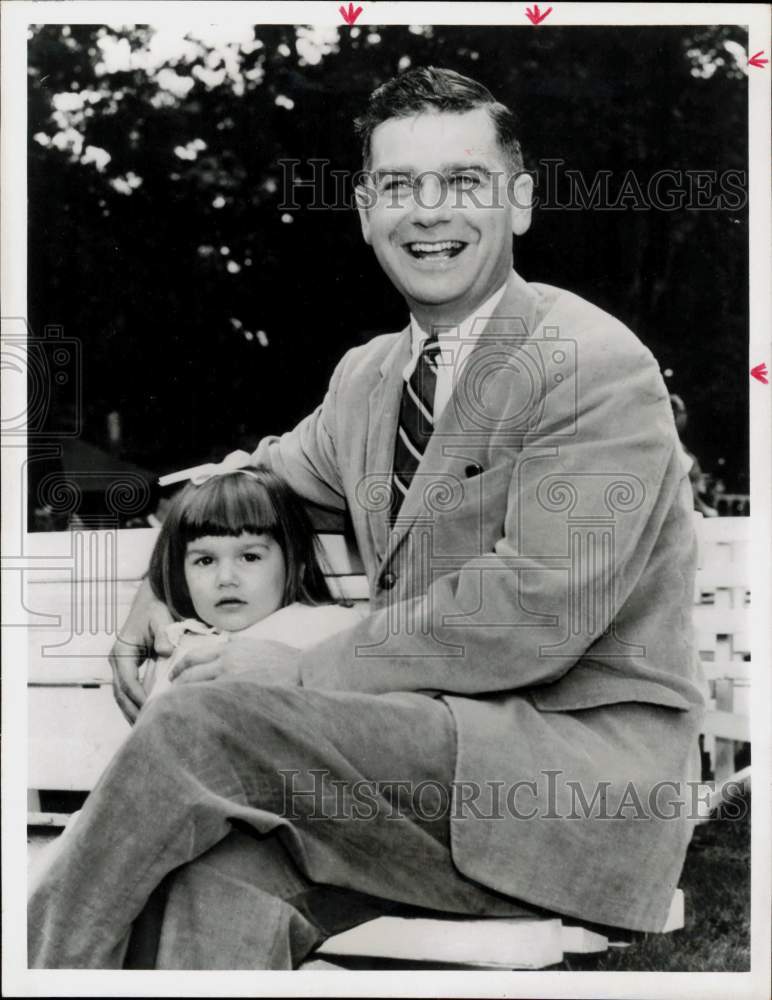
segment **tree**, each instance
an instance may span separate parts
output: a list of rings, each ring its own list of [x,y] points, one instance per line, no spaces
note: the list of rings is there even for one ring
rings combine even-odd
[[[747,471],[747,219],[743,179],[747,164],[747,88],[741,53],[745,35],[737,28],[414,27],[315,29],[297,26],[216,27],[183,36],[145,26],[44,26],[32,31],[29,49],[30,320],[36,333],[53,322],[84,342],[85,439],[100,442],[108,411],[122,413],[126,456],[158,472],[200,461],[289,426],[320,400],[334,363],[348,345],[405,323],[404,306],[362,245],[354,210],[316,211],[311,198],[335,195],[334,169],[354,171],[361,165],[350,123],[375,85],[414,64],[445,65],[480,79],[521,113],[523,142],[544,196],[547,159],[560,160],[553,203],[538,209],[532,231],[516,245],[517,266],[527,278],[566,286],[620,316],[650,347],[690,409],[690,445],[708,470],[723,456],[730,489]],[[647,183],[661,170],[674,170],[693,205],[700,189],[713,195],[712,208],[638,209],[634,180],[647,197]],[[610,171],[609,194],[617,209],[570,210],[578,176],[589,193],[599,170]],[[310,179],[312,158],[329,161],[327,170],[317,169],[317,191],[297,190],[297,210],[285,207],[292,159],[296,177]],[[735,198],[724,197],[718,181],[737,171]],[[689,171],[716,172],[700,183]]]

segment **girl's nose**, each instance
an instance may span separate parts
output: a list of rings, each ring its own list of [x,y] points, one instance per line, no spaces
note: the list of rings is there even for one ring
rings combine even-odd
[[[222,560],[218,565],[217,580],[218,586],[223,586],[232,585],[238,582],[238,577],[234,563],[228,560]]]

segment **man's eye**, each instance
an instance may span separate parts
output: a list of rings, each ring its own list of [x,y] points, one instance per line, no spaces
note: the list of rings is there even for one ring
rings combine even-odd
[[[386,181],[384,185],[384,190],[387,191],[397,190],[408,191],[412,189],[412,182],[407,178],[393,178]]]
[[[464,190],[471,190],[479,187],[481,181],[478,175],[472,175],[460,174],[458,175],[452,175],[450,179],[451,184],[457,189]]]

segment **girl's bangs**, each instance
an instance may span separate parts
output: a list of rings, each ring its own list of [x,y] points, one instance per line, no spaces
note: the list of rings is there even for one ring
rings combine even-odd
[[[229,475],[214,478],[199,487],[189,487],[194,493],[187,499],[181,531],[186,542],[207,536],[238,536],[244,532],[273,534],[277,523],[276,512],[266,487],[250,475],[242,473],[234,473]]]

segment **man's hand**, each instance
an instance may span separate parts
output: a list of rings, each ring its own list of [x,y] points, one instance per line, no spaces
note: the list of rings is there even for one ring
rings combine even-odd
[[[165,635],[165,628],[173,619],[166,606],[155,598],[147,580],[143,580],[133,602],[127,619],[121,628],[109,654],[109,661],[113,671],[113,690],[115,699],[124,715],[130,723],[134,722],[145,700],[146,696],[138,678],[139,668],[150,655],[169,656],[173,650]]]
[[[278,642],[267,640],[244,638],[237,638],[223,644],[201,644],[192,649],[177,662],[170,673],[169,678],[175,685],[213,680],[223,674],[243,674],[245,678],[260,684],[283,686],[299,686],[298,650]]]

